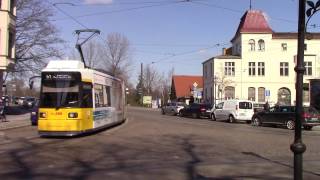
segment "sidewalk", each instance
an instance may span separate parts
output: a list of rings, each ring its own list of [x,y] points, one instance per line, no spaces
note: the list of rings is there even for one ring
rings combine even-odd
[[[30,117],[30,113],[24,113],[26,114],[18,115],[6,115],[7,122],[4,122],[0,121],[0,130],[3,130],[16,128],[20,127],[29,126],[31,125]]]

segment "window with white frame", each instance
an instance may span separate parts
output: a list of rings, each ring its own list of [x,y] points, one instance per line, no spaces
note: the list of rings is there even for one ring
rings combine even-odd
[[[308,61],[306,61],[304,62],[305,70],[304,75],[312,76],[310,75],[312,75],[312,62]]]
[[[10,58],[14,58],[13,54],[14,52],[15,38],[15,34],[11,31],[9,32],[8,45],[8,57]]]
[[[258,76],[264,76],[265,74],[265,63],[263,62],[258,62]]]
[[[280,62],[280,76],[289,76],[289,63],[287,62]]]
[[[264,51],[265,49],[265,44],[264,40],[260,39],[258,42],[258,50],[260,51]]]
[[[250,39],[249,42],[249,51],[255,51],[255,41],[252,39]]]
[[[224,74],[227,76],[235,76],[235,62],[225,62],[225,69],[224,67],[225,71]]]
[[[249,62],[249,72],[248,70],[249,76],[255,76],[255,70],[256,66],[255,68],[255,62]]]
[[[12,13],[14,13],[14,9],[16,5],[16,0],[10,0],[10,13],[14,14]]]
[[[282,50],[283,51],[287,51],[287,43],[283,43],[281,44]]]

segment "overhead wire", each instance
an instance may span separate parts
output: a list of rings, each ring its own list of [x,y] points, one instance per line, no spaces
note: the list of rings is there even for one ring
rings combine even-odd
[[[122,12],[133,11],[135,10],[148,8],[155,7],[170,5],[175,4],[187,2],[184,0],[180,0],[178,1],[171,2],[165,3],[160,3],[153,5],[140,6],[138,7],[128,8],[116,10],[108,11],[104,11],[93,13],[86,14],[77,16],[75,16],[72,18],[71,19],[75,18],[82,18],[86,17],[102,15],[107,14],[117,13]],[[70,18],[64,18],[54,19],[51,21],[57,21],[70,19]]]
[[[176,54],[173,55],[168,57],[157,60],[152,62],[152,64],[158,63],[161,62],[166,61],[174,57],[179,56],[191,54],[196,53],[202,50],[206,50],[214,48],[225,45],[227,45],[230,43],[225,43],[223,44],[215,44],[215,45],[200,49],[189,51],[184,52]]]
[[[196,4],[202,5],[203,6],[212,7],[214,8],[226,10],[231,12],[243,14],[243,11],[239,10],[226,7],[220,6],[219,5],[211,4],[200,2],[191,1],[191,3]],[[281,21],[284,21],[290,23],[297,23],[297,21],[290,20],[281,18],[276,18],[270,17],[270,19]]]
[[[174,57],[179,56],[195,53],[201,51],[199,50],[204,50],[213,48],[220,45],[221,44],[215,44],[217,45],[207,47],[205,48],[189,51],[188,51],[181,53],[176,54],[172,53],[172,55],[168,57],[159,59],[159,60],[152,62],[152,64],[157,63],[164,61],[165,61]],[[47,2],[50,4],[54,7],[59,11],[70,18],[71,19],[81,26],[87,29],[89,29],[89,28],[74,17],[67,13],[63,10],[57,6],[53,3]],[[101,40],[104,44],[106,40],[104,39],[100,36],[97,37]],[[182,1],[178,1],[181,2],[189,2],[184,0]]]

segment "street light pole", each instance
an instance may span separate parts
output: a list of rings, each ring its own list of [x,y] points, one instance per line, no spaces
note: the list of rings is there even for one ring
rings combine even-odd
[[[304,49],[305,27],[305,18],[306,0],[299,0],[299,8],[298,31],[298,46],[297,61],[295,69],[296,73],[296,108],[295,119],[296,117],[295,126],[295,132],[294,141],[291,145],[290,148],[291,150],[294,154],[294,180],[302,180],[303,178],[303,153],[305,152],[306,148],[305,144],[303,144],[301,134],[301,129],[302,111],[303,111],[302,107],[302,103],[303,97],[302,99],[303,91],[303,76],[305,71],[304,64]]]

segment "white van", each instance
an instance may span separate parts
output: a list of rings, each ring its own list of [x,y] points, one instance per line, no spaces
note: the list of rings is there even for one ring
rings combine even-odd
[[[242,100],[235,99],[231,100],[226,100],[219,103],[218,103],[212,111],[211,118],[213,120],[227,120],[231,123],[233,123],[237,121],[245,121],[249,124],[254,113],[254,111],[253,102],[248,100]]]

